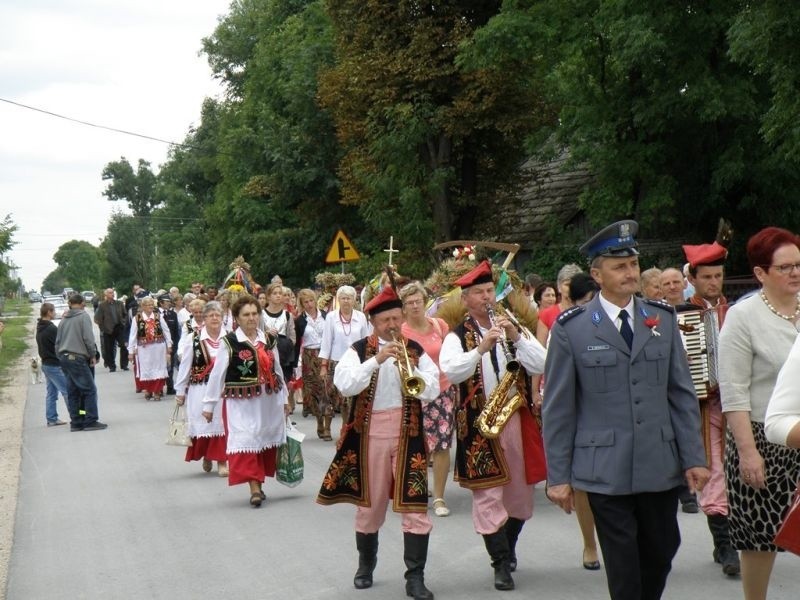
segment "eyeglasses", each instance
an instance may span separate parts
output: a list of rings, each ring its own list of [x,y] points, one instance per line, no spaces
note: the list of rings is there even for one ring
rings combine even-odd
[[[773,268],[777,271],[782,275],[787,275],[795,271],[800,272],[800,263],[787,263],[789,264],[773,265],[768,265],[768,268]]]
[[[405,302],[405,306],[415,306],[423,304],[423,300],[409,300]]]

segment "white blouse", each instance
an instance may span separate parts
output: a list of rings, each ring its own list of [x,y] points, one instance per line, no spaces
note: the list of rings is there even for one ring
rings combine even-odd
[[[340,310],[333,310],[326,315],[319,355],[320,359],[339,361],[353,343],[371,334],[372,328],[364,314],[357,310],[353,310],[349,323],[341,321]]]

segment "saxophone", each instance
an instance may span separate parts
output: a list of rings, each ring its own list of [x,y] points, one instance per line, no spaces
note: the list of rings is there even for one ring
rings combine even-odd
[[[511,417],[523,404],[524,400],[518,392],[509,398],[511,387],[515,384],[517,374],[520,368],[519,362],[514,358],[505,335],[501,344],[507,360],[507,364],[505,373],[487,399],[475,423],[478,429],[485,438],[492,439],[498,438],[506,424]],[[487,305],[486,310],[492,326],[495,326],[495,313],[491,305]],[[499,308],[516,327],[520,328],[517,321],[499,306]]]

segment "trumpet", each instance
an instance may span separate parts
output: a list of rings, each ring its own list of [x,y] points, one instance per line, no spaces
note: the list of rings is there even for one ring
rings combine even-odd
[[[417,376],[413,375],[413,366],[409,357],[406,345],[402,339],[398,337],[396,328],[390,330],[393,341],[401,346],[403,351],[403,359],[398,358],[396,362],[400,376],[401,384],[404,396],[416,396],[424,391],[426,385],[423,379]]]
[[[520,368],[520,363],[515,357],[511,349],[505,330],[501,328],[502,333],[501,346],[506,359],[506,371],[512,373],[518,372]],[[492,327],[496,327],[496,314],[494,309],[491,304],[486,304],[485,309],[490,321]],[[515,320],[509,319],[516,326]]]

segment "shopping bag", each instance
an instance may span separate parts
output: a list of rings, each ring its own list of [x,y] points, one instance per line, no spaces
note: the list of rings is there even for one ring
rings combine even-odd
[[[792,502],[787,511],[783,521],[776,535],[774,542],[777,546],[796,554],[800,555],[800,484],[798,484],[798,488],[795,492]]]
[[[280,483],[289,487],[294,487],[298,485],[302,482],[304,474],[304,464],[302,453],[301,444],[306,434],[301,433],[291,422],[287,422],[287,441],[278,450],[276,473],[276,480]]]
[[[187,434],[187,430],[188,424],[184,407],[177,405],[170,419],[168,435],[166,442],[167,445],[190,447],[192,444],[191,438]]]

